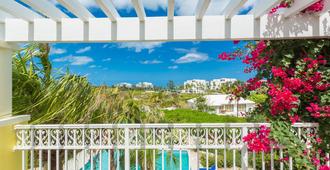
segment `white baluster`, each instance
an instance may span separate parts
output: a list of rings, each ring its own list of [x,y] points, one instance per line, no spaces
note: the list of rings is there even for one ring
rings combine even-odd
[[[264,151],[262,151],[261,155],[262,153],[262,170],[265,170],[265,164]]]
[[[283,149],[281,145],[280,148],[280,159],[283,160]],[[280,161],[280,170],[283,170],[284,169],[284,165],[283,161]]]
[[[64,144],[65,150],[64,149],[65,154],[64,152],[65,156],[65,163],[64,161],[65,166],[65,170],[68,170],[68,149],[66,148],[68,145],[68,132],[67,134],[68,129],[65,129],[64,132],[65,138],[65,142]]]
[[[33,170],[34,168],[34,149],[33,148],[35,144],[34,143],[34,131],[32,128],[30,131],[31,144],[31,148],[32,147],[30,151],[30,169]]]
[[[47,155],[48,153],[47,158],[47,163],[48,167],[47,165],[48,170],[51,170],[51,150],[49,149],[48,148]],[[47,143],[49,148],[51,145],[51,140],[50,129],[47,129],[48,142]]]
[[[59,152],[60,142],[59,134],[59,130],[57,128],[56,133],[56,143],[57,147],[56,152],[56,170],[59,170],[60,168]]]
[[[248,131],[247,127],[244,127],[240,130],[242,130],[241,141],[243,145],[241,152],[241,158],[242,156],[241,160],[242,158],[241,163],[242,165],[241,166],[243,170],[246,170],[248,167],[248,151],[247,144],[245,143],[243,143],[243,137],[247,136],[248,135]]]
[[[130,155],[129,150],[130,152],[129,148],[130,142],[129,133],[129,129],[127,126],[124,130],[125,136],[125,150],[124,148],[125,154],[125,170],[129,170],[130,168]]]

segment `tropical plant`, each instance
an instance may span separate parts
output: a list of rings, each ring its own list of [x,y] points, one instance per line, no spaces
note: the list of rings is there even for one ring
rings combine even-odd
[[[51,63],[49,57],[50,46],[47,44],[38,44],[34,43],[26,45],[13,56],[13,110],[14,114],[30,114],[32,118],[30,123],[37,124],[45,124],[50,123],[54,124],[75,123],[149,123],[162,121],[163,115],[158,108],[161,98],[155,100],[157,104],[144,103],[139,100],[134,91],[121,91],[117,88],[110,88],[106,86],[94,87],[89,83],[87,77],[75,75],[67,72],[62,75],[53,74]],[[111,154],[113,159],[115,154],[112,150]],[[60,153],[61,158],[64,153]],[[56,164],[54,161],[52,165]]]
[[[330,71],[329,67],[330,63],[330,40],[295,40],[273,41],[262,41],[255,43],[248,43],[249,54],[245,56],[236,56],[223,53],[218,56],[222,59],[234,59],[238,57],[243,60],[243,62],[249,65],[245,72],[256,72],[255,77],[249,79],[247,83],[234,92],[236,96],[249,96],[250,92],[260,88],[267,89],[267,97],[265,101],[260,104],[255,113],[263,113],[272,124],[271,128],[271,132],[268,137],[280,144],[288,148],[287,155],[293,157],[297,169],[312,169],[316,166],[328,168],[323,164],[327,160],[324,153],[329,151],[328,145],[330,142],[329,120],[330,116],[330,95],[329,91],[330,87]],[[319,123],[318,137],[312,134],[309,134],[311,148],[308,148],[290,129],[290,125],[300,121],[303,122],[315,122]],[[317,152],[321,157],[316,156]],[[308,154],[303,153],[308,150]],[[261,80],[268,80],[266,82]]]

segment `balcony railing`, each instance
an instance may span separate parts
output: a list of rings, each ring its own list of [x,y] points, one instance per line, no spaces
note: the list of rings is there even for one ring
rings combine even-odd
[[[276,160],[284,158],[285,149],[277,146],[272,148],[270,153],[254,153],[248,152],[247,146],[241,139],[250,132],[256,130],[262,125],[270,126],[265,123],[226,123],[224,124],[101,124],[43,125],[18,125],[15,127],[17,134],[17,144],[14,149],[22,152],[22,165],[23,169],[58,169],[73,170],[96,169],[100,170],[107,169],[123,169],[127,170],[132,169],[190,169],[198,169],[202,167],[206,169],[230,168],[235,169],[292,169],[293,165],[292,158],[289,158],[289,164]],[[318,125],[313,123],[296,123],[292,129],[304,143],[308,143],[308,138],[309,134],[317,132]]]

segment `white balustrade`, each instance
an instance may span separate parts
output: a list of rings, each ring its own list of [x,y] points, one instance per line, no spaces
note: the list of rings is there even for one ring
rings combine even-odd
[[[273,159],[278,158],[283,158],[283,153],[285,148],[273,146],[270,153],[259,153],[249,152],[246,145],[241,139],[249,133],[257,129],[262,125],[271,126],[266,123],[231,123],[209,124],[101,124],[35,125],[17,125],[15,129],[17,133],[17,143],[15,147],[16,151],[22,151],[22,165],[23,169],[63,169],[67,170],[114,169],[149,169],[183,169],[183,170],[204,168],[209,169],[213,168],[248,169],[292,169],[292,160],[290,157],[288,165]],[[293,126],[294,131],[298,136],[304,143],[310,133],[316,133],[318,124],[312,123],[298,123]]]

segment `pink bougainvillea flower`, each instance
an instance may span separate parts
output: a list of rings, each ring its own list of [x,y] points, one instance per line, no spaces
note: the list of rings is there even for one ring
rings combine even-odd
[[[271,114],[274,115],[278,114],[282,114],[286,112],[290,111],[294,108],[298,108],[297,103],[299,99],[289,90],[286,88],[279,88],[272,84],[269,84],[270,89],[268,93],[271,97]]]
[[[241,41],[238,40],[235,40],[234,39],[233,44],[237,44]]]
[[[318,158],[314,157],[312,159],[313,164],[316,165],[320,165],[320,160]]]
[[[230,54],[226,53],[228,52],[224,52],[220,54],[219,54],[218,58],[222,60],[231,60],[231,58]]]
[[[313,4],[301,12],[306,13],[313,13],[322,11],[324,7],[324,0],[319,0],[319,1]]]
[[[306,107],[307,108],[305,109],[311,113],[319,112],[320,110],[320,108],[318,104],[314,103],[310,103],[310,106]]]
[[[282,162],[287,162],[289,159],[289,157],[284,157],[281,159],[278,160]]]
[[[293,115],[295,116],[289,116],[289,118],[292,124],[294,124],[298,121],[300,121],[300,117],[297,115]]]
[[[287,76],[287,75],[284,70],[280,67],[273,66],[271,70],[274,76],[275,77],[286,78]]]
[[[323,165],[319,167],[319,170],[330,170],[330,166],[324,165]]]
[[[270,128],[266,127],[267,126],[262,125],[257,131],[249,133],[247,136],[243,137],[243,141],[247,143],[248,148],[250,151],[259,152],[270,152],[271,148],[271,144],[274,143],[270,138],[269,136],[270,132]]]

